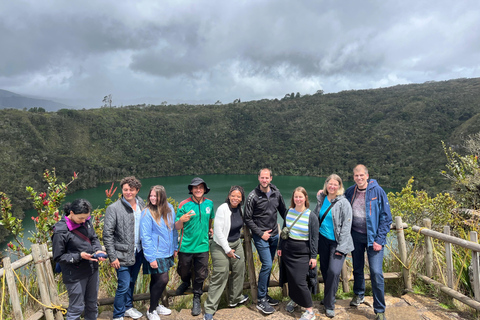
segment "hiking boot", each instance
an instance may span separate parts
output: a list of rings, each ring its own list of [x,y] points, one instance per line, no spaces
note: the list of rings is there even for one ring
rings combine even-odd
[[[201,308],[200,295],[198,294],[194,294],[193,300],[192,315],[195,316],[199,315],[201,312]]]
[[[295,311],[294,310],[297,305],[293,300],[290,300],[287,304],[285,309],[287,309],[285,310],[291,313]]]
[[[146,315],[148,320],[160,320],[160,318],[156,311],[157,310],[152,311],[152,313],[150,313],[147,309]]]
[[[355,294],[352,300],[351,299],[350,306],[352,306],[357,307],[365,301],[364,296],[356,295]]]
[[[144,315],[136,309],[135,308],[131,308],[127,310],[126,310],[124,315],[133,319],[138,319],[142,317]]]
[[[375,316],[375,320],[386,320],[385,314],[383,313],[377,313]]]
[[[326,309],[325,312],[326,312],[326,316],[330,318],[333,318],[335,315],[335,311],[330,309]]]
[[[249,298],[248,295],[243,295],[241,299],[238,303],[233,303],[229,304],[229,307],[233,308],[237,306],[238,304],[242,304],[246,302],[248,299]]]
[[[204,320],[213,320],[213,314],[205,313],[203,319]]]
[[[164,306],[160,304],[159,304],[156,309],[157,314],[160,315],[170,315],[172,311]]]
[[[266,298],[268,302],[271,306],[275,306],[279,304],[279,301],[271,297],[267,294]]]
[[[188,288],[190,287],[190,283],[188,282],[182,282],[177,288],[175,292],[176,295],[183,295]]]
[[[302,314],[302,315],[300,319],[298,320],[314,320],[316,319],[315,314],[312,310],[312,312],[306,311]]]
[[[266,297],[262,299],[258,299],[256,308],[261,311],[265,314],[270,314],[276,311],[275,310],[268,302]]]

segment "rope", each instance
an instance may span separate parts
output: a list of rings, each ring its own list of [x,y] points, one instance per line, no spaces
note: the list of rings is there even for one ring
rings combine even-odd
[[[35,298],[27,289],[21,281],[17,273],[12,268],[12,270],[25,291],[26,291],[31,298],[42,306],[46,308],[53,309],[55,310],[56,309],[62,312],[62,313],[64,316],[67,312],[67,310],[61,306],[55,305],[52,302],[50,307],[44,304],[40,301]]]
[[[5,284],[6,278],[5,280],[6,275],[6,271],[4,270],[2,278],[2,295],[0,311],[0,319],[3,319],[3,306],[5,295]]]

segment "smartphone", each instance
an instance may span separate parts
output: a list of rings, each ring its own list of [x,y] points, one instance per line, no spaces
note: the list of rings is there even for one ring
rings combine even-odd
[[[93,255],[92,253],[92,258],[96,259],[101,258],[105,258],[105,260],[108,256],[107,254],[101,253],[94,253]]]
[[[238,254],[234,253],[234,257],[237,259],[241,259],[241,258]]]

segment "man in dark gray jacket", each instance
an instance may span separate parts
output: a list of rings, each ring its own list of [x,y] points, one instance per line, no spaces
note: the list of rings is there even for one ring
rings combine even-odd
[[[143,254],[139,234],[139,229],[141,212],[145,206],[144,201],[137,195],[141,187],[141,182],[133,176],[121,180],[120,184],[122,192],[122,197],[106,209],[104,223],[103,238],[105,247],[110,261],[110,265],[115,268],[117,273],[118,285],[114,301],[113,320],[122,320],[126,316],[136,319],[142,317],[142,313],[133,308],[133,292],[138,274],[143,261]]]

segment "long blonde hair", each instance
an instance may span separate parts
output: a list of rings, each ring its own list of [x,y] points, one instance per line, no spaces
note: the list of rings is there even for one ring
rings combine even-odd
[[[327,186],[330,180],[336,180],[339,184],[339,188],[335,196],[343,195],[345,190],[343,184],[342,179],[336,174],[331,174],[326,180],[324,185],[323,192],[325,195],[329,195],[328,194]]]
[[[159,224],[162,217],[169,230],[173,229],[173,219],[170,218],[171,209],[168,205],[166,192],[164,187],[161,185],[156,185],[151,187],[148,197],[148,202],[147,206],[151,213],[154,219]],[[157,204],[153,205],[150,200],[150,195],[153,190],[156,194],[157,200]]]

